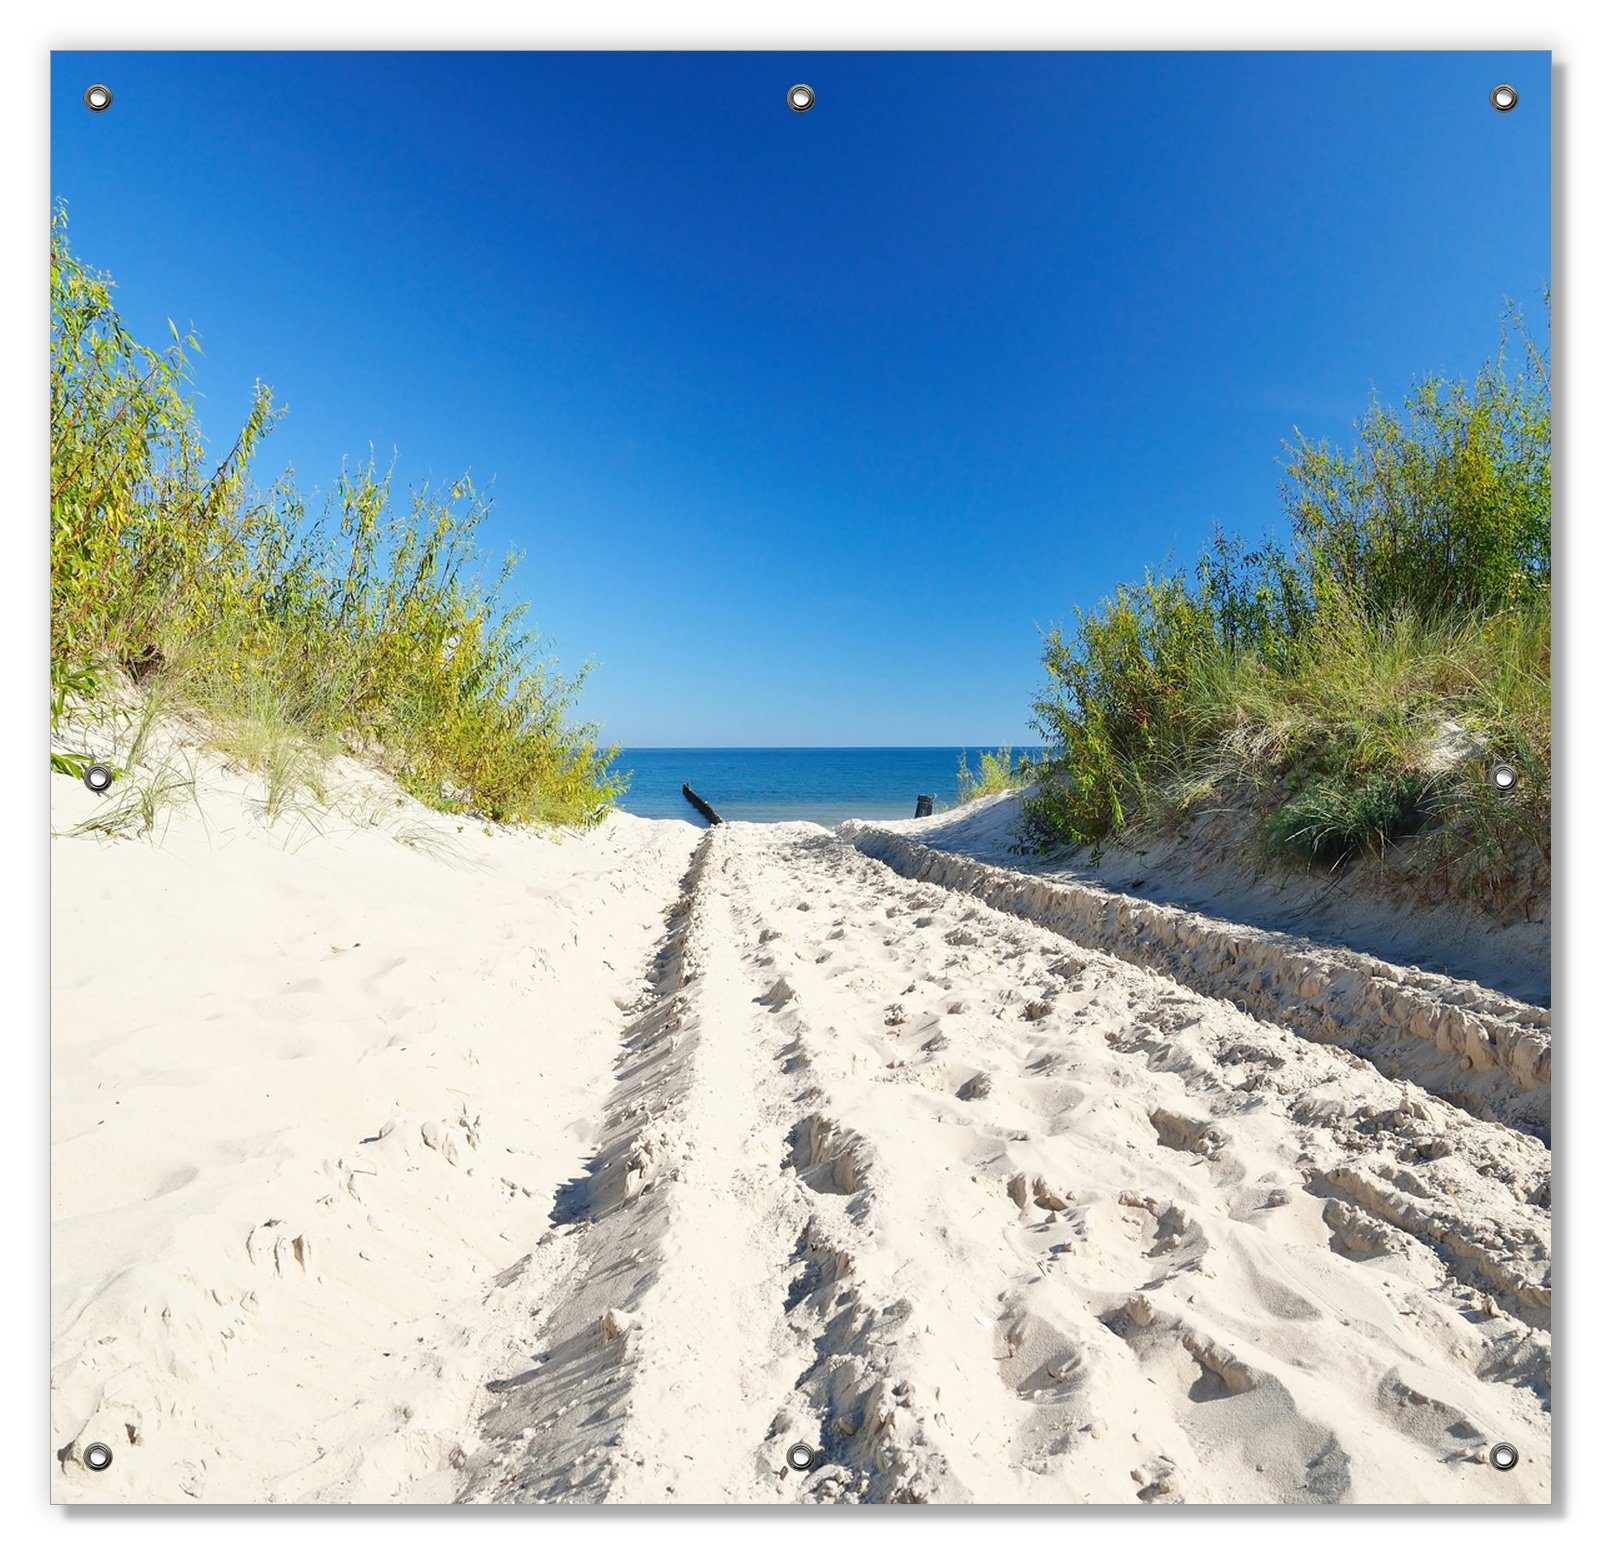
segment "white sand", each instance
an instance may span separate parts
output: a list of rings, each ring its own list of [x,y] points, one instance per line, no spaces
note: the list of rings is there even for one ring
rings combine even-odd
[[[54,861],[54,1415],[60,1500],[1168,1501],[1543,1501],[1549,1498],[1547,1149],[1530,1133],[1473,1115],[1348,1053],[935,883],[907,879],[821,827],[613,822],[561,843],[430,820],[403,803],[385,828],[298,841],[209,790],[205,817],[176,820],[161,846],[58,836]],[[395,826],[442,831],[454,857],[397,842]],[[80,786],[57,780],[59,829],[92,804]],[[114,1467],[94,1475],[79,1460],[91,1440],[114,1447]],[[1511,1473],[1488,1466],[1488,1447],[1506,1440],[1522,1454]],[[818,1449],[809,1472],[784,1468],[786,1446]]]
[[[997,908],[1217,998],[1317,1042],[1341,1045],[1391,1076],[1415,1082],[1456,1106],[1549,1139],[1551,1120],[1551,1011],[1502,991],[1505,979],[1489,987],[1407,962],[1403,951],[1421,935],[1435,938],[1445,925],[1421,928],[1417,904],[1362,898],[1348,885],[1319,911],[1321,933],[1287,932],[1271,909],[1277,891],[1286,891],[1294,906],[1285,916],[1304,932],[1309,905],[1284,876],[1274,881],[1242,864],[1246,886],[1224,884],[1228,866],[1215,858],[1205,869],[1150,851],[1138,889],[1117,890],[1101,873],[1003,849],[1017,818],[1016,800],[1003,798],[940,819],[945,824],[848,822],[840,835],[908,878],[962,890]],[[1481,922],[1477,961],[1492,967],[1527,963],[1527,945]],[[1244,923],[1193,907],[1197,898],[1231,897],[1251,911]],[[1361,943],[1383,950],[1380,955],[1352,949],[1329,934],[1331,919],[1362,927]],[[1459,933],[1471,926],[1470,913],[1452,914]]]
[[[1092,885],[1259,928],[1293,933],[1315,943],[1343,947],[1484,985],[1520,1000],[1549,1006],[1552,978],[1550,901],[1542,891],[1520,896],[1528,881],[1507,891],[1509,910],[1495,916],[1470,908],[1460,900],[1426,901],[1422,892],[1439,888],[1438,870],[1411,875],[1401,865],[1413,843],[1404,839],[1380,858],[1353,859],[1338,871],[1267,861],[1257,843],[1255,817],[1248,812],[1214,809],[1189,818],[1184,835],[1161,833],[1099,851],[1064,849],[1047,856],[1019,851],[1020,795],[1006,792],[921,819],[876,823],[883,829],[937,848],[1048,879]]]
[[[690,826],[616,819],[596,835],[560,844],[457,824],[402,803],[387,828],[316,838],[302,824],[263,828],[245,800],[208,794],[204,815],[175,818],[161,845],[59,836],[53,843],[53,1366],[55,1446],[110,1444],[115,1466],[97,1475],[70,1461],[57,1483],[62,1500],[450,1499],[449,1456],[469,1424],[481,1375],[485,1294],[545,1231],[554,1185],[582,1168],[615,1051],[618,1004],[631,998],[697,834]],[[83,786],[55,779],[58,829],[94,806]],[[394,827],[427,842],[428,852],[395,841]]]

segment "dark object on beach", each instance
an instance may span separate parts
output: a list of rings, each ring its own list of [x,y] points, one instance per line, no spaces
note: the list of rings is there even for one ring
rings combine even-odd
[[[933,815],[934,795],[918,795],[916,799],[914,818],[924,818]]]
[[[686,781],[681,788],[685,799],[712,825],[722,824],[722,819],[710,805],[691,789],[690,785]]]

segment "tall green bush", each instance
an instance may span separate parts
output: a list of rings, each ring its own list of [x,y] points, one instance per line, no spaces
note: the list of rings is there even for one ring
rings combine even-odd
[[[1347,449],[1298,437],[1286,448],[1284,492],[1290,547],[1219,536],[1194,569],[1126,585],[1044,641],[1046,683],[1034,705],[1035,725],[1050,747],[1027,810],[1041,841],[1098,844],[1125,829],[1176,815],[1221,792],[1261,808],[1269,847],[1326,864],[1378,849],[1408,830],[1430,830],[1448,869],[1459,864],[1488,890],[1529,843],[1546,853],[1550,811],[1550,390],[1546,354],[1519,328],[1471,381],[1425,379],[1398,410],[1372,405]],[[1480,776],[1491,759],[1516,760],[1523,777],[1514,795],[1491,795]]]
[[[315,513],[288,479],[260,488],[251,481],[251,459],[278,417],[269,392],[258,384],[247,419],[221,460],[209,455],[189,390],[188,357],[197,343],[180,332],[159,352],[132,339],[116,312],[109,282],[71,254],[63,215],[51,227],[51,647],[54,682],[90,666],[119,668],[136,681],[159,679],[179,702],[219,725],[264,720],[314,742],[332,742],[381,764],[428,804],[513,821],[589,824],[605,813],[623,786],[593,726],[573,716],[583,676],[564,676],[524,624],[524,606],[507,601],[515,561],[485,573],[477,539],[489,504],[467,481],[398,496],[386,474],[370,464],[342,470],[331,500]]]
[[[1433,378],[1419,383],[1400,411],[1373,404],[1358,425],[1355,443],[1345,451],[1297,436],[1286,462],[1285,503],[1300,544],[1309,586],[1322,594],[1340,595],[1381,616],[1403,609],[1424,617],[1491,611],[1520,602],[1549,585],[1551,561],[1551,413],[1548,365],[1542,352],[1521,331],[1522,364],[1510,370],[1508,344],[1468,382]]]

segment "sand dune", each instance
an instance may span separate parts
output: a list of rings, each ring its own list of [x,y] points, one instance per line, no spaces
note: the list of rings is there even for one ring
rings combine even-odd
[[[617,819],[584,839],[463,835],[454,858],[402,846],[387,831],[313,840],[294,853],[242,813],[223,835],[177,828],[164,847],[56,840],[56,1416],[59,1498],[705,1502],[1539,1502],[1549,1498],[1548,1150],[1537,1136],[1434,1094],[1343,1046],[1186,983],[1187,962],[1144,966],[933,880],[909,879],[845,837],[807,825],[690,827]],[[80,1455],[96,1439],[117,1449],[113,1469],[93,1475]],[[1489,1466],[1497,1442],[1518,1447],[1514,1471]]]

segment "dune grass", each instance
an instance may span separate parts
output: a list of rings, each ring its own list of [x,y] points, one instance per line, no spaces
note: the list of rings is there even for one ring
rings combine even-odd
[[[1230,804],[1256,813],[1267,852],[1332,869],[1416,835],[1410,856],[1466,898],[1488,901],[1534,856],[1549,866],[1551,797],[1550,624],[1550,399],[1546,355],[1512,318],[1501,350],[1471,381],[1425,380],[1399,410],[1371,406],[1346,450],[1297,438],[1287,449],[1283,491],[1292,539],[1251,548],[1223,535],[1189,573],[1147,576],[1048,636],[1035,724],[1052,748],[1034,772],[1039,790],[1026,804],[1037,840],[1097,845],[1143,826],[1180,822],[1203,805]],[[1502,794],[1487,780],[1490,766],[1503,761],[1518,770],[1517,787]]]
[[[1027,759],[1015,754],[1009,746],[1002,746],[993,751],[981,752],[978,771],[969,768],[966,750],[960,754],[957,777],[958,795],[956,802],[959,806],[980,798],[1017,790],[1030,781]]]
[[[64,214],[51,227],[51,652],[53,711],[100,702],[128,683],[201,721],[218,747],[265,777],[271,810],[316,784],[330,754],[343,750],[375,763],[428,805],[511,823],[590,824],[605,814],[623,787],[593,727],[573,714],[584,673],[563,675],[510,597],[515,558],[487,571],[478,538],[489,504],[468,480],[399,494],[385,471],[370,463],[342,469],[329,499],[314,510],[289,477],[258,487],[251,466],[278,416],[269,391],[258,384],[247,420],[219,459],[203,439],[189,386],[188,361],[197,341],[176,331],[160,351],[133,340],[115,311],[110,282],[71,254]],[[52,766],[70,772],[83,753],[52,749]]]

